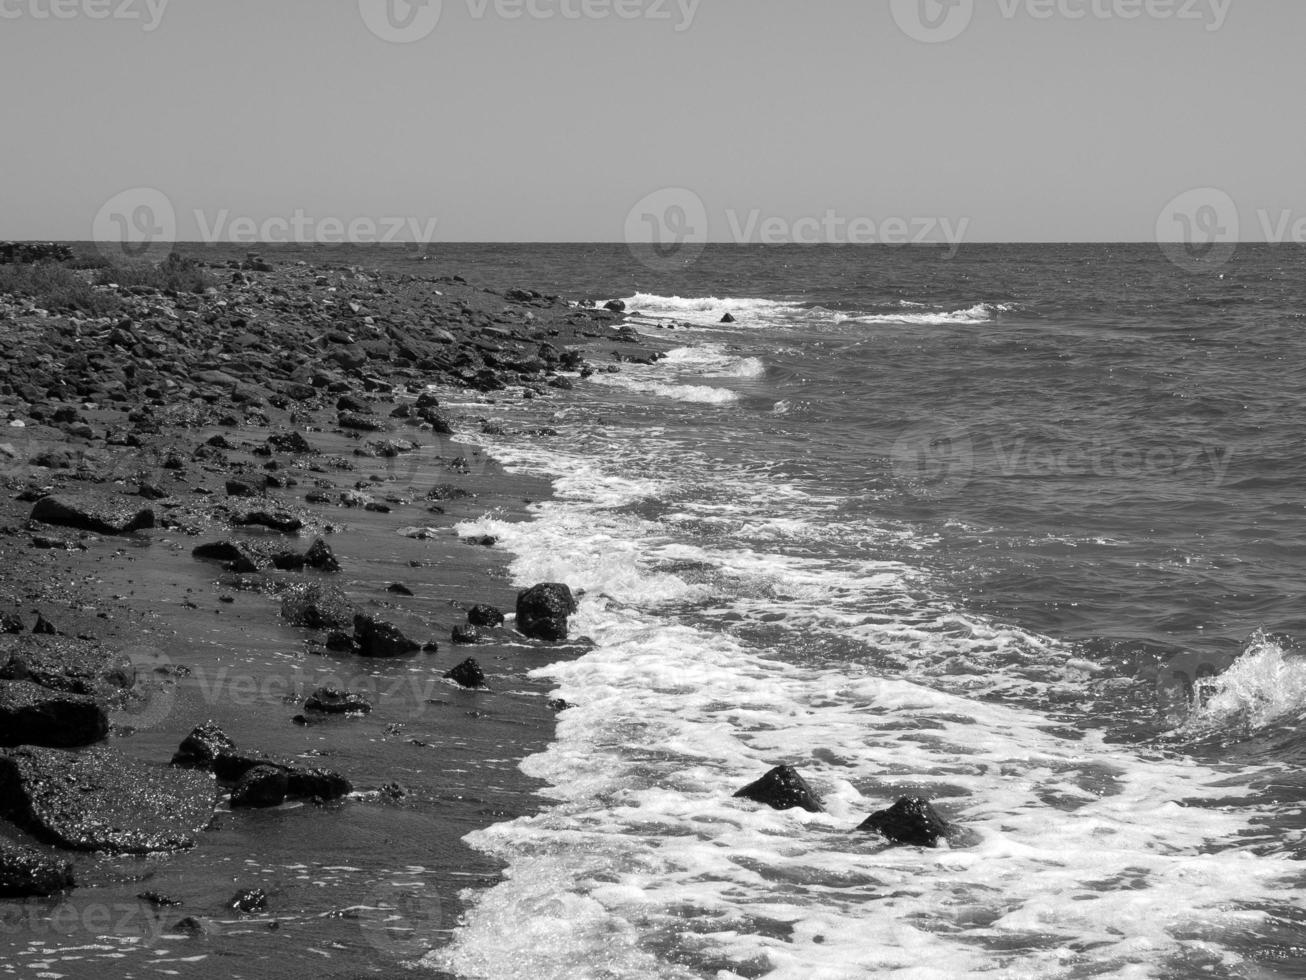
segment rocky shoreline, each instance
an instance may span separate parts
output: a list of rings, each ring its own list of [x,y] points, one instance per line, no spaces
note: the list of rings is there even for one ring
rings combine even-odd
[[[381,590],[396,600],[421,590],[422,561],[405,583],[358,582],[346,573],[354,546],[385,532],[412,539],[453,538],[460,503],[495,480],[493,467],[454,440],[464,428],[493,425],[442,404],[440,389],[483,404],[554,400],[589,373],[655,357],[614,310],[519,288],[498,294],[453,276],[423,279],[352,268],[276,266],[255,255],[220,265],[175,258],[147,273],[34,249],[9,249],[9,272],[26,263],[24,275],[0,277],[0,322],[9,353],[0,369],[0,557],[0,897],[52,896],[76,887],[85,855],[155,855],[203,848],[214,813],[302,804],[328,806],[354,793],[401,797],[406,789],[384,776],[306,765],[278,743],[245,750],[243,733],[176,711],[176,692],[205,665],[187,662],[185,637],[213,631],[214,616],[239,605],[264,633],[279,631],[308,658],[422,660],[415,669],[468,692],[487,689],[481,659],[507,647],[564,645],[573,598],[564,586],[547,584],[523,594],[509,618],[491,602],[454,601],[462,620],[441,634],[428,617],[367,596]],[[206,567],[213,595],[192,594],[162,614],[160,597],[124,575],[165,555]],[[372,710],[367,694],[331,686],[295,694],[288,731]],[[192,728],[169,759],[159,750],[178,725]],[[439,484],[419,484],[434,465],[443,473]],[[548,439],[544,425],[521,436]],[[177,930],[191,932],[179,908]]]

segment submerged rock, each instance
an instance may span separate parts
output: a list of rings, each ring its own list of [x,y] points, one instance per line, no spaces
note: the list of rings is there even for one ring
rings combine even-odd
[[[902,798],[889,809],[876,812],[866,819],[857,829],[864,832],[875,832],[894,843],[935,848],[940,837],[946,839],[958,833],[959,829],[942,818],[927,800],[917,798]]]
[[[566,640],[568,633],[568,617],[578,609],[577,604],[569,587],[565,584],[549,583],[536,586],[519,594],[516,609],[516,627],[519,632],[530,638],[552,641]]]
[[[156,526],[153,508],[141,508],[138,501],[112,494],[88,492],[79,494],[63,494],[46,497],[37,502],[31,514],[32,520],[51,525],[70,527],[107,535],[120,535]]]
[[[0,898],[48,897],[70,889],[76,885],[72,867],[70,863],[6,841],[0,841]]]
[[[74,753],[44,748],[29,747],[0,751],[0,811],[42,840],[70,850],[122,854],[142,854],[191,848],[212,818],[216,797],[213,780],[202,773],[152,766],[103,746]]]
[[[264,911],[268,908],[268,899],[266,893],[260,889],[245,889],[235,894],[229,903],[229,908],[243,914],[251,914]]]
[[[0,748],[30,745],[54,748],[75,748],[99,742],[107,736],[109,725],[105,706],[89,696],[54,691],[23,681],[0,681]]]
[[[735,798],[744,798],[781,810],[800,808],[815,813],[824,812],[824,807],[815,793],[793,766],[783,765],[772,770],[760,779],[735,793]]]

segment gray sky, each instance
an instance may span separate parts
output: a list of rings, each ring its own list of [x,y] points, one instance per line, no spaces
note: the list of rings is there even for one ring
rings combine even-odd
[[[666,210],[690,192],[687,217],[717,241],[797,232],[806,241],[882,234],[900,219],[911,237],[933,220],[936,240],[965,221],[965,240],[1151,240],[1172,199],[1194,188],[1213,188],[1231,198],[1244,240],[1265,240],[1264,222],[1288,236],[1306,215],[1306,126],[1301,125],[1306,5],[1298,0],[975,0],[946,7],[937,0],[455,0],[419,9],[389,0],[0,0],[1,238],[88,239],[115,194],[144,187],[163,195],[180,238],[230,237],[233,221],[286,238],[320,236],[358,218],[355,233],[423,237],[435,219],[435,240],[622,241],[636,203],[663,188],[683,188],[651,199],[660,221],[677,222],[683,212]]]

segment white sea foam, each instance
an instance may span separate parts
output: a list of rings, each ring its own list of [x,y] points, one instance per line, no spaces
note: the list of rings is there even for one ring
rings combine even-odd
[[[949,311],[922,313],[894,313],[854,316],[846,317],[847,321],[866,324],[901,324],[924,325],[976,324],[992,321],[998,314],[1011,311],[1012,306],[1001,304],[978,303],[970,307]]]
[[[478,896],[453,945],[429,958],[427,964],[472,977],[774,978],[1151,976],[1242,969],[1229,940],[1265,923],[1259,904],[1291,901],[1301,876],[1290,861],[1253,856],[1235,845],[1255,810],[1213,805],[1235,793],[1226,774],[1180,758],[1138,753],[1085,730],[1077,740],[1061,736],[1044,710],[989,699],[1009,686],[1068,695],[1094,670],[1053,641],[964,616],[928,594],[928,580],[914,568],[866,554],[835,559],[767,547],[823,534],[893,536],[893,528],[821,526],[831,502],[717,461],[699,459],[653,432],[635,449],[653,473],[660,453],[678,452],[677,467],[658,480],[641,476],[619,433],[572,456],[522,444],[496,449],[507,464],[554,474],[558,491],[527,526],[487,517],[460,525],[460,534],[495,534],[516,557],[511,571],[518,582],[565,581],[586,592],[572,626],[597,644],[592,654],[539,670],[574,707],[560,716],[557,740],[522,768],[547,784],[545,811],[470,835],[470,843],[508,863],[508,880]],[[903,795],[924,795],[974,834],[975,847],[922,852],[851,832],[862,818]],[[776,812],[732,798],[734,790],[782,761],[798,765],[826,801],[828,813]],[[776,649],[714,622],[718,614],[732,623],[767,623],[782,614],[791,640],[836,638],[865,647],[864,663],[846,654],[837,665],[797,649]],[[627,508],[675,497],[676,509],[653,520]],[[876,658],[900,658],[909,676],[885,676]]]
[[[1306,658],[1289,655],[1279,643],[1264,635],[1258,635],[1234,664],[1222,674],[1204,679],[1194,678],[1194,701],[1183,731],[1192,734],[1245,731],[1297,719],[1306,714]]]
[[[595,375],[591,380],[600,386],[620,388],[632,392],[688,403],[725,405],[739,400],[739,394],[728,389],[704,385],[691,385],[670,383],[645,375],[637,376],[630,372],[612,375],[604,374]]]

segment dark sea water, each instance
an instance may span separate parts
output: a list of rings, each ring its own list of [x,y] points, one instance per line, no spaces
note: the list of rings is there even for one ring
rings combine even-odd
[[[628,303],[630,323],[668,353],[664,360],[578,380],[575,393],[532,403],[445,393],[453,412],[559,429],[557,439],[470,436],[509,470],[550,480],[554,496],[520,515],[468,504],[458,533],[498,536],[514,585],[563,580],[585,593],[573,627],[596,645],[509,687],[522,704],[550,693],[571,703],[551,740],[526,736],[521,787],[504,772],[514,748],[495,731],[494,792],[476,790],[474,751],[457,756],[456,794],[441,790],[450,778],[372,720],[366,764],[413,782],[437,801],[487,798],[450,813],[478,829],[466,839],[486,861],[467,872],[462,921],[399,909],[400,924],[439,921],[439,933],[350,951],[326,927],[306,962],[380,976],[438,944],[413,974],[542,980],[677,978],[1270,978],[1306,976],[1306,734],[1306,666],[1295,645],[1306,630],[1306,445],[1306,250],[1244,245],[1227,265],[1192,274],[1147,245],[966,246],[953,258],[933,248],[708,247],[676,268],[618,245],[432,246],[422,262],[414,249],[263,248],[269,259],[360,266]],[[346,905],[358,878],[458,890],[456,855],[432,856],[427,811],[357,808],[342,831],[337,815],[315,820],[302,860],[321,878],[320,842],[356,847],[325,870]],[[893,848],[852,828],[906,795],[923,796],[968,831],[968,847]],[[779,763],[796,765],[826,802],[826,814],[768,811],[731,795]],[[271,941],[263,965],[297,977],[307,970]],[[227,843],[234,868],[242,845],[259,855],[255,836]]]

